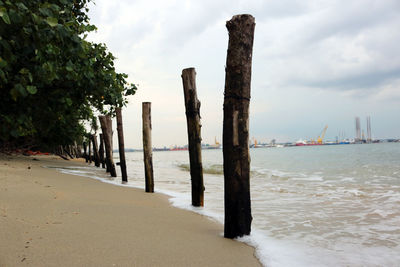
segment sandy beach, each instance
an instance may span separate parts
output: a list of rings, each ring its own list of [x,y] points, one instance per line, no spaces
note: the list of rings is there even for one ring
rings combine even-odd
[[[42,166],[67,166],[86,163],[75,161],[66,161],[53,156],[6,156],[0,153],[0,266],[149,266],[261,266],[254,256],[254,248],[222,237],[223,226],[195,213],[175,208],[169,205],[167,196],[160,194],[150,194],[138,189],[120,187],[83,177],[63,174],[53,169]]]

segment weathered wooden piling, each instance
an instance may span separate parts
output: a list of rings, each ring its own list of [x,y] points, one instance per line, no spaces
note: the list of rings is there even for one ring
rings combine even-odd
[[[122,179],[123,183],[128,181],[127,177],[127,173],[125,155],[124,141],[123,128],[122,115],[121,108],[116,108],[117,132],[118,134],[119,154],[120,158],[120,164]]]
[[[224,236],[228,238],[233,238],[250,234],[252,218],[251,212],[250,189],[250,167],[249,144],[248,140],[249,136],[249,115],[252,51],[254,35],[255,21],[254,17],[250,15],[237,15],[225,24],[229,33],[229,41],[227,54],[226,69],[224,103],[223,141],[224,176],[225,198],[225,215]]]
[[[93,163],[92,162],[92,155],[91,151],[92,147],[91,143],[92,143],[89,137],[88,142],[88,152],[89,164]]]
[[[94,133],[91,137],[93,146],[93,153],[95,165],[96,167],[100,167],[100,158],[99,160],[98,146],[97,137]]]
[[[76,141],[74,141],[74,147],[73,145],[74,151],[74,153],[77,158],[80,158],[81,157],[81,153],[78,146]]]
[[[68,148],[70,153],[73,158],[76,158],[76,156],[75,152],[73,148],[73,145],[69,145]]]
[[[87,146],[86,142],[83,142],[84,156],[86,163],[88,163],[88,157],[87,150]]]
[[[100,162],[102,166],[102,168],[105,168],[104,150],[104,143],[103,134],[99,134],[100,139],[99,156]]]
[[[116,172],[115,165],[113,161],[112,152],[112,140],[111,142],[112,134],[112,122],[110,116],[106,115],[108,116],[99,116],[99,118],[102,130],[105,148],[106,154],[106,165],[109,172],[112,177],[117,177]]]
[[[144,160],[145,182],[145,191],[150,193],[154,192],[154,180],[153,173],[152,150],[152,145],[151,132],[152,128],[151,121],[151,102],[142,102],[142,116],[143,146]]]
[[[201,145],[201,141],[200,102],[197,98],[196,79],[196,73],[194,68],[187,68],[182,71],[182,76],[187,123],[188,141],[189,147],[190,169],[192,189],[192,206],[204,206],[204,190],[203,173],[202,164]]]

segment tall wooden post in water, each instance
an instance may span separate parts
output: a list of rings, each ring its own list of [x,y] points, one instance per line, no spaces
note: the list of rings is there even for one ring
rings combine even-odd
[[[99,118],[103,134],[104,141],[106,153],[106,161],[107,171],[109,171],[112,177],[116,177],[116,171],[112,156],[112,139],[111,141],[112,135],[112,122],[110,117],[108,116],[99,116]]]
[[[254,17],[250,15],[237,15],[225,24],[229,33],[229,41],[227,55],[225,84],[224,107],[223,136],[223,147],[225,194],[225,215],[224,236],[228,238],[233,238],[250,234],[252,218],[251,213],[250,190],[250,167],[249,144],[248,140],[249,136],[249,110],[252,56],[252,51],[254,35],[255,21]]]
[[[201,141],[200,102],[197,98],[196,83],[196,73],[194,68],[187,68],[182,71],[182,78],[187,121],[188,141],[189,147],[190,169],[192,189],[192,206],[204,206],[204,194],[203,171],[202,166],[201,145]]]
[[[124,141],[123,128],[122,115],[121,108],[116,108],[116,117],[117,123],[118,141],[119,147],[120,165],[122,177],[122,182],[126,182],[128,181],[127,176],[126,163],[125,156]]]
[[[144,162],[145,174],[145,192],[154,192],[154,179],[153,174],[152,151],[152,147],[151,132],[152,128],[151,121],[151,102],[142,102],[142,109],[143,143]]]

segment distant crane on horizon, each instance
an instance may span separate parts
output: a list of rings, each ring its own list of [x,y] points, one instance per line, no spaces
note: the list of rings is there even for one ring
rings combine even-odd
[[[322,144],[324,138],[328,127],[328,125],[326,125],[319,136],[317,140],[318,145],[319,144]]]

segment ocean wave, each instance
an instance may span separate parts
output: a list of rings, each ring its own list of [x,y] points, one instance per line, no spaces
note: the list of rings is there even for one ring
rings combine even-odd
[[[224,173],[222,164],[214,164],[208,165],[204,164],[203,167],[203,173],[205,174],[218,175],[223,175]],[[253,178],[259,178],[266,177],[271,178],[271,172],[263,170],[259,169],[261,170],[251,170],[250,173],[250,177]],[[176,165],[179,169],[183,171],[190,172],[190,164],[182,163],[180,164],[176,164]],[[284,177],[280,177],[278,178],[282,178]]]
[[[207,166],[208,165],[203,165],[203,173],[207,174],[222,175],[223,173],[223,165],[219,164],[214,164]],[[184,171],[190,172],[190,165],[188,164],[178,164],[177,167]]]

